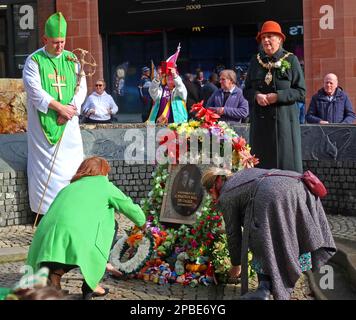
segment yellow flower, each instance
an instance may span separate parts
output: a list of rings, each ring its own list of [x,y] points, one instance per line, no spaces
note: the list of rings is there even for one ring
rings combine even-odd
[[[189,136],[190,136],[190,135],[194,130],[195,129],[191,127],[187,127],[186,130],[186,135]]]
[[[173,123],[168,126],[168,127],[173,130],[177,129],[178,125],[177,123]]]
[[[200,122],[195,120],[193,120],[189,122],[189,126],[193,128],[199,128],[200,126]]]
[[[235,151],[237,150],[233,150],[232,155],[232,164],[236,165],[238,164],[240,160],[240,156],[238,152]]]

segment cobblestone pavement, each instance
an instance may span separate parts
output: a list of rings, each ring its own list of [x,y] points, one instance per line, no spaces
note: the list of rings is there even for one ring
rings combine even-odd
[[[107,275],[105,275],[100,285],[109,288],[109,293],[104,297],[94,299],[99,300],[235,300],[239,298],[240,294],[240,285],[229,284],[223,285],[213,285],[206,287],[202,285],[193,288],[189,286],[183,286],[179,284],[174,284],[160,285],[135,279],[117,280]],[[79,269],[75,269],[63,276],[62,283],[62,288],[69,291],[68,299],[73,300],[81,300],[81,287],[83,279]],[[20,279],[21,275],[20,270],[24,262],[13,262],[11,263],[5,263],[0,265],[0,287],[11,287]],[[315,300],[309,287],[307,278],[304,274],[297,283],[291,299],[294,300]],[[254,290],[257,286],[257,282],[255,278],[251,278],[249,284],[249,289]]]
[[[110,289],[109,294],[104,297],[95,299],[120,300],[210,300],[220,299],[225,300],[234,299],[238,299],[240,294],[240,285],[232,285],[232,284],[212,286],[207,287],[200,285],[194,288],[177,284],[171,285],[158,285],[153,283],[135,279],[117,280],[105,274],[102,285]],[[30,245],[33,234],[33,230],[31,225],[24,226],[13,226],[4,228],[0,228],[0,248],[22,247],[26,248]],[[334,216],[329,215],[328,218],[333,235],[342,238],[356,241],[356,217]],[[20,279],[23,262],[12,262],[0,264],[0,287],[10,287]],[[69,299],[77,300],[81,298],[80,289],[82,282],[82,276],[78,269],[74,269],[63,277],[62,282],[63,289],[69,290]],[[292,296],[292,300],[314,300],[307,278],[304,274],[297,283]],[[120,216],[119,223],[119,234],[130,224],[125,217]],[[255,289],[257,284],[256,279],[251,279],[249,286],[251,290]]]
[[[356,241],[356,217],[350,217],[339,215],[329,215],[327,216],[331,229],[331,230],[334,236],[337,237],[354,241]]]

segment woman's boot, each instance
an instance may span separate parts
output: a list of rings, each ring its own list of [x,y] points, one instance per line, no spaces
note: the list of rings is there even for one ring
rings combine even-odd
[[[63,270],[56,270],[54,271],[50,270],[49,275],[49,281],[50,285],[54,287],[58,290],[61,290],[61,277],[63,276],[64,272]]]
[[[262,274],[257,274],[258,278],[259,285],[256,291],[247,293],[242,296],[241,296],[240,300],[270,300],[270,298],[272,286],[269,276]]]

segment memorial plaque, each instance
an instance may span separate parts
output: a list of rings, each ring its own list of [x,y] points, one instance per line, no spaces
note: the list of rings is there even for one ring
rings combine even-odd
[[[196,213],[202,205],[204,197],[204,191],[201,182],[202,172],[206,166],[200,165],[188,164],[186,165],[175,165],[169,167],[170,174],[166,184],[166,191],[164,196],[161,210],[160,219],[163,222],[186,224],[193,224],[196,220]]]

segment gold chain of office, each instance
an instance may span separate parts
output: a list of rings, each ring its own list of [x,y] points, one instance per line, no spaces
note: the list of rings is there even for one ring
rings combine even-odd
[[[259,52],[257,55],[257,59],[260,65],[265,68],[269,70],[268,71],[265,77],[265,82],[268,86],[272,81],[273,77],[271,71],[272,68],[281,67],[281,63],[290,55],[293,53],[289,52],[287,53],[277,61],[276,62],[272,62],[264,63],[261,58]]]

